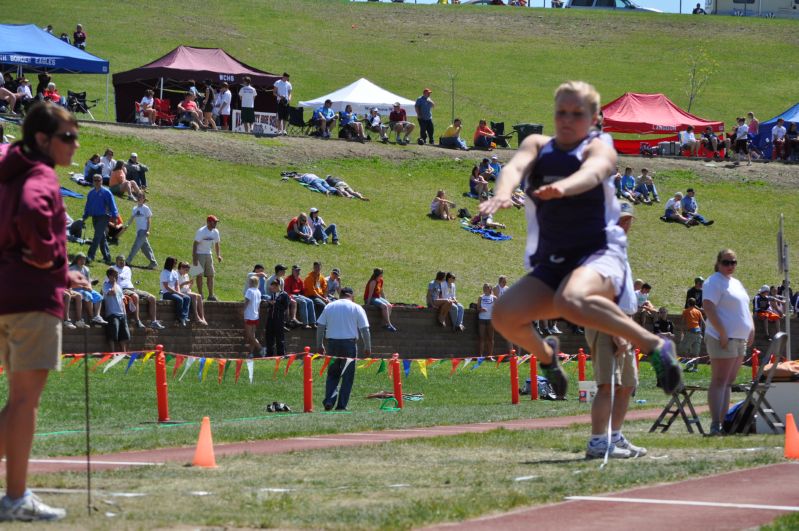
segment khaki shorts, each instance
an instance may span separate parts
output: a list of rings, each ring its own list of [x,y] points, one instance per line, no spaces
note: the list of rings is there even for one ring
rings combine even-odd
[[[214,266],[213,257],[211,254],[201,254],[197,255],[198,261],[198,265],[203,268],[203,275],[207,277],[213,277],[215,274],[215,270]]]
[[[62,343],[62,319],[43,312],[25,312],[5,315],[0,315],[0,363],[10,372],[37,370],[60,370],[60,363]]]
[[[711,359],[721,359],[725,358],[730,359],[744,356],[747,345],[747,341],[742,339],[729,339],[726,348],[722,348],[718,339],[716,339],[706,334],[705,341],[708,354]]]
[[[585,334],[592,357],[594,379],[598,385],[609,385],[613,380],[617,386],[634,387],[638,386],[638,373],[633,349],[629,348],[621,355],[616,355],[617,346],[609,335],[590,329],[586,329]],[[611,360],[615,355],[615,374],[612,374],[612,365]]]

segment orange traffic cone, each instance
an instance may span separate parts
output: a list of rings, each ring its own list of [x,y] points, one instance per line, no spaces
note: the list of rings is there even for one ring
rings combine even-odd
[[[210,424],[210,420],[207,416],[202,419],[198,441],[194,457],[191,465],[195,467],[212,468],[216,468],[217,466],[215,459]]]
[[[788,413],[786,416],[785,429],[785,436],[784,457],[787,459],[799,459],[799,432],[795,423],[794,418],[792,413]]]

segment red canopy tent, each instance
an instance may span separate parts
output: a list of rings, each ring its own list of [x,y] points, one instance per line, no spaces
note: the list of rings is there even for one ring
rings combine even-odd
[[[280,77],[252,67],[239,61],[220,48],[203,48],[180,46],[164,56],[150,63],[129,71],[121,72],[113,75],[117,121],[132,121],[135,113],[135,102],[140,100],[147,88],[153,89],[158,97],[171,100],[173,106],[181,99],[187,88],[186,81],[193,80],[199,83],[209,79],[215,84],[225,81],[229,84],[235,109],[238,91],[244,77],[249,76],[260,95],[255,100],[255,110],[263,112],[276,112],[276,102],[271,93],[272,87]]]
[[[716,133],[724,133],[724,123],[719,121],[708,121],[693,115],[681,109],[663,94],[626,93],[620,97],[602,107],[603,115],[603,131],[610,133],[622,133],[640,135],[661,135],[655,138],[632,140],[614,140],[616,148],[620,153],[637,154],[643,141],[655,145],[661,141],[677,140],[677,132],[685,130],[689,126],[693,126],[696,133],[702,133],[708,125]]]

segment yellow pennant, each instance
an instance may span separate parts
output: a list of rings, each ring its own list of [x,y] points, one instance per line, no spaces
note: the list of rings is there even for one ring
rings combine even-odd
[[[153,351],[149,351],[151,352],[147,352],[144,357],[142,363],[143,365],[147,363],[147,361],[156,353]]]
[[[419,367],[420,372],[421,372],[426,379],[428,378],[427,369],[427,361],[422,359],[417,359],[416,362]]]
[[[210,368],[213,364],[214,360],[213,358],[206,358],[206,362],[203,368],[202,379],[200,379],[204,382],[206,378],[206,376]]]

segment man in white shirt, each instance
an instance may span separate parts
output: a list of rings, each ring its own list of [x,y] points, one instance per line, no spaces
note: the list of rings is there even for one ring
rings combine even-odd
[[[195,236],[192,253],[193,273],[196,273],[196,282],[198,293],[203,297],[203,275],[207,277],[208,296],[207,300],[212,301],[218,300],[214,295],[214,279],[215,271],[212,253],[213,246],[218,262],[222,263],[222,258],[220,250],[220,235],[218,229],[216,229],[219,219],[213,215],[208,215],[206,225],[198,229]]]
[[[326,411],[333,410],[346,410],[354,379],[357,354],[357,342],[359,334],[363,342],[365,355],[371,355],[371,342],[369,324],[365,311],[361,306],[353,302],[353,291],[351,287],[343,287],[341,291],[341,299],[327,305],[317,320],[317,344],[322,355],[326,354],[324,342],[326,337],[329,350],[329,355],[334,358],[328,369],[325,394],[323,405]],[[340,381],[341,387],[337,389]]]
[[[123,255],[117,255],[113,268],[118,272],[118,284],[123,291],[124,295],[128,296],[132,299],[135,306],[135,323],[138,328],[145,328],[145,324],[140,320],[140,301],[147,300],[148,304],[149,314],[151,317],[150,329],[159,330],[166,327],[156,318],[157,307],[156,300],[154,296],[148,292],[136,288],[132,282],[132,270],[127,266]]]
[[[248,75],[243,78],[243,84],[239,91],[239,96],[241,103],[241,117],[244,130],[245,133],[250,133],[252,130],[252,126],[255,120],[254,100],[257,94],[257,92],[255,88],[251,86],[251,79]]]
[[[292,96],[292,86],[289,80],[289,74],[284,72],[281,79],[275,82],[273,90],[277,103],[278,108],[277,112],[279,121],[279,133],[283,135],[287,135],[286,128],[286,122],[289,118],[289,108]]]
[[[746,165],[751,165],[751,156],[748,145],[748,135],[749,129],[743,117],[737,117],[737,126],[735,140],[735,148],[736,158],[735,165],[739,165],[742,152],[747,156],[748,164]]]
[[[219,113],[221,120],[221,129],[226,130],[230,130],[230,119],[232,95],[229,89],[229,86],[227,82],[223,82],[220,89],[218,102],[219,108]]]
[[[776,125],[772,129],[771,133],[772,149],[772,160],[775,160],[776,158],[785,159],[785,136],[787,131],[784,125],[784,119],[779,118]]]
[[[696,140],[694,133],[694,129],[692,126],[688,126],[688,128],[684,131],[680,132],[680,142],[683,149],[689,149],[689,156],[695,157],[698,156],[698,150],[700,146],[700,142]]]

